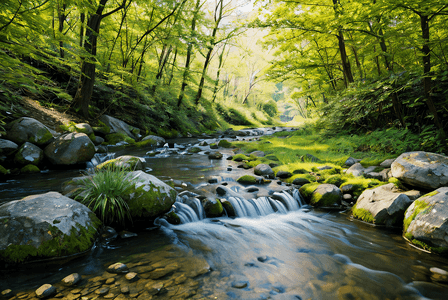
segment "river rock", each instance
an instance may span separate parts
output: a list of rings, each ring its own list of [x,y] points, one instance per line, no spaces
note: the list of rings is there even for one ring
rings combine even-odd
[[[303,185],[311,182],[308,179],[300,177],[298,177],[294,179],[292,183],[292,184],[297,185]]]
[[[129,211],[133,220],[142,221],[147,223],[155,219],[156,217],[161,216],[170,210],[176,199],[177,194],[176,190],[172,188],[165,183],[154,176],[141,171],[135,171],[133,172],[129,172],[129,178],[133,178],[135,182],[131,188],[129,189],[127,194],[122,195],[129,207]]]
[[[258,164],[254,169],[254,174],[261,176],[273,176],[274,174],[274,172],[270,166],[266,164]]]
[[[16,164],[23,165],[31,164],[34,165],[38,165],[42,160],[44,156],[43,151],[42,149],[35,145],[31,143],[27,142],[25,142],[19,149],[17,153],[15,154],[14,161]]]
[[[37,297],[43,299],[43,298],[47,298],[55,294],[56,292],[56,287],[55,287],[50,284],[44,284],[35,291]]]
[[[133,127],[123,121],[107,115],[102,115],[100,119],[104,124],[110,128],[109,134],[116,133],[122,133],[127,135],[131,138],[135,140],[136,138],[135,134],[133,132],[136,128]]]
[[[157,136],[153,135],[148,135],[143,138],[142,141],[150,140],[154,141],[154,145],[158,147],[162,147],[166,142],[166,140],[162,137]]]
[[[365,221],[379,225],[385,225],[389,227],[401,225],[403,219],[404,213],[412,202],[407,195],[406,195],[396,187],[392,182],[372,189],[365,190],[358,199],[356,205],[353,209],[353,215]]]
[[[30,196],[4,204],[0,206],[0,250],[0,261],[8,263],[19,263],[35,259],[41,259],[67,256],[84,252],[92,247],[97,235],[97,231],[102,222],[85,206],[80,203],[62,195],[56,192],[49,192],[44,194]]]
[[[425,195],[414,201],[407,209],[404,218],[404,235],[412,242],[417,241],[426,244],[434,250],[448,251],[448,187],[442,187],[432,192]]]
[[[372,171],[376,168],[375,166],[371,166],[367,168],[364,168],[360,163],[356,163],[353,165],[348,169],[346,171],[347,174],[351,174],[356,177],[362,176],[367,173],[374,172]]]
[[[396,160],[394,159],[387,159],[381,163],[380,166],[380,167],[387,168],[391,168],[392,163]]]
[[[358,161],[358,160],[352,157],[350,157],[345,161],[345,165],[350,167],[360,161]]]
[[[204,209],[206,216],[206,217],[210,218],[219,217],[223,214],[223,207],[219,199],[206,199],[203,204]]]
[[[213,151],[208,154],[209,159],[222,159],[223,155],[223,154],[217,151]]]
[[[0,139],[0,155],[8,156],[12,154],[16,151],[17,151],[19,146],[15,143],[11,141],[4,139]]]
[[[282,170],[279,171],[276,173],[276,177],[284,179],[286,179],[292,176],[292,174],[290,172],[286,171],[280,171]]]
[[[125,274],[129,272],[129,269],[126,264],[119,262],[118,262],[111,265],[110,264],[106,270],[106,271],[113,274]]]
[[[341,200],[342,194],[341,190],[336,186],[331,184],[320,184],[314,191],[311,196],[310,203],[311,205],[319,207],[328,207],[341,204]]]
[[[61,284],[68,287],[76,285],[81,280],[81,276],[77,273],[72,273],[74,274],[71,274],[62,279],[61,283],[63,283]]]
[[[420,151],[410,152],[401,154],[391,165],[391,170],[392,176],[409,185],[429,190],[433,190],[448,185],[448,157],[438,154]]]
[[[143,158],[138,157],[129,155],[125,155],[117,158],[106,161],[100,164],[95,167],[96,170],[113,168],[111,169],[123,169],[129,171],[143,170],[143,164],[146,160]]]
[[[10,140],[19,145],[21,145],[26,142],[32,143],[38,146],[43,146],[49,143],[53,137],[53,135],[47,127],[40,122],[32,118],[27,117],[23,117],[14,121],[6,126],[7,131],[6,135],[6,139]]]
[[[95,146],[87,135],[83,133],[69,133],[60,136],[51,143],[44,149],[44,153],[51,163],[55,165],[72,165],[86,162],[91,160],[95,153]]]

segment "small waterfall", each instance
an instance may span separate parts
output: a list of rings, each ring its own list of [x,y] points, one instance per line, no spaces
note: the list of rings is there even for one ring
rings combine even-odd
[[[275,192],[272,198],[278,200],[284,204],[288,210],[289,211],[294,211],[299,209],[300,207],[298,201],[292,197],[289,193],[283,192],[281,193]]]
[[[200,220],[194,209],[192,208],[188,205],[180,202],[176,202],[175,205],[176,209],[175,210],[180,219],[182,224],[193,222],[196,222]]]
[[[231,203],[238,217],[243,217],[245,216],[254,217],[258,216],[257,212],[254,206],[251,202],[244,199],[245,198],[237,197],[229,197],[227,200]]]
[[[90,162],[87,162],[87,168],[89,169],[93,168],[98,165],[108,160],[114,159],[115,157],[115,153],[95,153],[93,158],[92,158]]]

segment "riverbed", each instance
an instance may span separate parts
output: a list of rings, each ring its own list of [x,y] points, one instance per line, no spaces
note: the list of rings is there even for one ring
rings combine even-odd
[[[55,284],[67,275],[76,272],[87,278],[104,275],[106,266],[119,261],[134,265],[170,254],[169,259],[186,264],[196,264],[196,259],[208,264],[207,272],[201,272],[195,277],[192,292],[184,296],[196,299],[446,299],[448,284],[435,281],[430,269],[435,267],[448,271],[448,259],[416,249],[408,244],[401,236],[401,232],[374,227],[352,219],[345,212],[320,210],[304,206],[296,210],[254,217],[206,219],[179,225],[171,225],[163,222],[142,232],[138,232],[136,237],[118,238],[108,243],[99,244],[87,255],[68,262],[48,262],[23,266],[12,270],[0,271],[0,290],[10,289],[27,299],[37,287],[45,283]],[[165,181],[171,180],[184,189],[193,190],[202,185],[208,185],[207,180],[214,177],[220,182],[230,182],[245,171],[236,167],[235,163],[225,159],[232,152],[220,149],[224,154],[223,160],[211,160],[203,153],[188,155],[181,145],[195,143],[195,140],[177,141],[179,149],[162,149],[154,158],[148,155],[148,149],[129,149],[118,152],[116,156],[128,154],[144,157],[146,171]],[[6,202],[32,194],[37,194],[49,191],[60,191],[62,183],[66,180],[83,174],[82,170],[50,171],[37,175],[15,177],[0,184],[0,200]],[[152,299],[168,299],[166,293]]]

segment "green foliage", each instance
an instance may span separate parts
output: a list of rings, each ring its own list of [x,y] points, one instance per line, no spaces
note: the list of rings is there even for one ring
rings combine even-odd
[[[97,171],[92,175],[83,180],[82,183],[77,191],[78,195],[74,199],[79,201],[91,209],[105,225],[118,224],[125,225],[127,220],[132,221],[128,205],[122,196],[128,189],[132,187],[134,183],[134,179],[129,177],[129,173],[121,168],[105,168],[107,169]]]
[[[426,198],[432,196],[430,195],[425,195],[420,198],[415,201],[414,200],[412,214],[408,217],[404,219],[403,224],[403,232],[406,233],[411,223],[419,214],[423,214],[427,213],[431,211],[434,204],[430,204],[425,201]]]
[[[321,183],[313,182],[311,183],[303,185],[300,189],[299,188],[300,193],[304,198],[306,200],[309,202],[311,199],[312,195],[317,188],[320,184]]]
[[[356,218],[369,223],[374,223],[375,221],[374,217],[373,216],[368,210],[364,209],[358,209],[355,204],[352,209],[352,215]]]

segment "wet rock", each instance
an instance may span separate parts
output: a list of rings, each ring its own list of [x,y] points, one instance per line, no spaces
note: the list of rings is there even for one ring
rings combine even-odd
[[[210,149],[218,149],[219,148],[217,144],[216,143],[212,143],[208,146],[210,146]]]
[[[40,169],[36,166],[32,164],[28,164],[20,169],[20,173],[25,174],[27,174],[40,173]]]
[[[187,150],[189,153],[198,153],[202,151],[199,147],[192,147]]]
[[[115,283],[116,279],[113,277],[109,278],[108,278],[105,283],[107,285],[111,285]]]
[[[342,193],[351,193],[353,191],[354,187],[352,184],[346,184],[348,185],[343,185],[341,188]]]
[[[128,294],[130,293],[130,289],[129,286],[125,286],[121,287],[121,290],[120,290],[122,294]]]
[[[208,183],[213,184],[218,183],[218,179],[216,178],[212,178],[208,180]]]
[[[133,272],[130,272],[126,274],[125,277],[129,282],[134,282],[138,280],[139,278],[137,273]]]
[[[409,185],[425,189],[432,190],[448,185],[448,157],[438,154],[420,151],[410,152],[401,154],[391,165],[391,170],[392,176]]]
[[[209,153],[208,156],[209,159],[222,159],[223,155],[223,154],[217,151],[213,151]]]
[[[138,235],[138,234],[124,230],[122,232],[121,230],[119,234],[120,238],[125,239],[135,237],[139,236]]]
[[[52,134],[48,128],[40,122],[32,118],[27,117],[23,117],[14,121],[6,126],[7,133],[6,134],[6,139],[11,141],[19,145],[21,145],[26,142],[29,142],[38,146],[44,146],[50,142],[53,138]]]
[[[151,296],[156,295],[161,292],[162,288],[163,290],[164,284],[161,282],[151,282],[145,285],[145,286],[147,293]]]
[[[0,155],[8,156],[12,154],[16,151],[17,151],[19,146],[15,143],[11,141],[4,139],[0,139]]]
[[[254,184],[259,183],[260,180],[254,176],[250,175],[243,175],[237,179],[237,182],[241,184]]]
[[[364,221],[380,225],[385,225],[390,227],[395,226],[401,226],[404,214],[406,210],[412,202],[409,198],[396,187],[393,183],[389,183],[389,184],[377,187],[373,189],[365,190],[360,196],[353,210],[353,215],[358,218],[362,219]]]
[[[220,140],[218,144],[219,147],[227,148],[231,148],[232,147],[232,143],[224,139],[222,140]]]
[[[149,136],[145,136],[142,140],[143,141],[151,140],[154,141],[154,145],[158,147],[162,147],[166,142],[166,140],[162,137],[151,135],[147,135]]]
[[[52,164],[57,165],[72,165],[77,164],[84,163],[91,160],[95,153],[95,146],[87,135],[83,133],[69,133],[61,136],[57,138],[44,149],[44,154]]]
[[[244,191],[248,193],[252,193],[256,192],[260,190],[259,188],[254,186],[251,186],[244,189]]]
[[[283,179],[286,179],[291,177],[293,175],[290,172],[286,171],[279,171],[276,173],[276,177]]]
[[[357,159],[353,158],[354,157],[350,157],[345,161],[345,165],[350,167],[359,162],[361,160]]]
[[[223,213],[223,207],[220,200],[218,199],[206,199],[203,205],[206,216],[206,217],[211,218],[218,217],[222,215]]]
[[[98,170],[111,168],[112,169],[123,169],[128,171],[132,171],[143,170],[143,164],[145,161],[145,159],[140,157],[128,155],[124,155],[117,158],[106,161],[96,166],[95,169]]]
[[[29,164],[38,165],[42,160],[44,156],[43,151],[42,149],[35,145],[31,143],[27,142],[25,142],[18,150],[14,157],[14,162],[17,164],[21,165],[25,165]]]
[[[81,279],[81,277],[78,273],[74,273],[70,275],[69,275],[62,279],[61,283],[65,286],[69,287],[72,286],[76,285]]]
[[[254,169],[254,174],[261,176],[273,176],[274,174],[274,172],[270,166],[266,164],[258,164]]]
[[[2,299],[8,299],[14,296],[14,294],[12,290],[10,289],[5,289],[7,290],[3,290],[0,295]]]
[[[44,284],[35,291],[37,297],[42,299],[47,298],[55,294],[56,294],[56,287],[55,287],[50,284]]]
[[[223,208],[226,212],[228,217],[236,217],[237,215],[235,210],[232,204],[228,200],[222,199],[224,200],[221,200]]]
[[[110,289],[107,287],[104,287],[100,288],[96,290],[95,289],[95,294],[100,295],[98,296],[103,296],[107,294],[108,294]]]
[[[49,192],[41,195],[33,195],[1,205],[0,210],[0,217],[2,221],[0,227],[0,261],[11,263],[18,263],[40,258],[38,259],[67,256],[80,253],[91,248],[96,238],[97,231],[101,223],[95,215],[85,206],[80,203],[62,195],[56,192]]]
[[[89,124],[85,123],[77,123],[79,124],[75,124],[74,126],[77,132],[86,133],[84,134],[90,135],[94,133],[94,132],[92,128]]]
[[[340,189],[336,186],[331,184],[320,184],[314,191],[311,196],[310,204],[314,206],[323,207],[328,207],[336,205],[340,205],[341,201],[342,193]]]
[[[106,270],[108,272],[114,274],[124,274],[129,272],[129,270],[126,264],[121,263],[120,261],[109,266]]]
[[[242,289],[248,287],[249,284],[248,281],[236,281],[232,282],[231,286],[234,288]]]
[[[429,249],[438,252],[443,252],[448,251],[448,220],[446,216],[448,215],[448,187],[442,187],[415,200],[407,209],[404,218],[404,236],[412,242],[416,241],[427,245]]]
[[[431,279],[432,281],[441,282],[448,282],[448,273],[447,271],[436,267],[431,267],[433,268],[430,268],[431,275]]]
[[[117,296],[116,295],[112,293],[108,293],[107,295],[103,296],[103,298],[108,299],[113,299]]]

